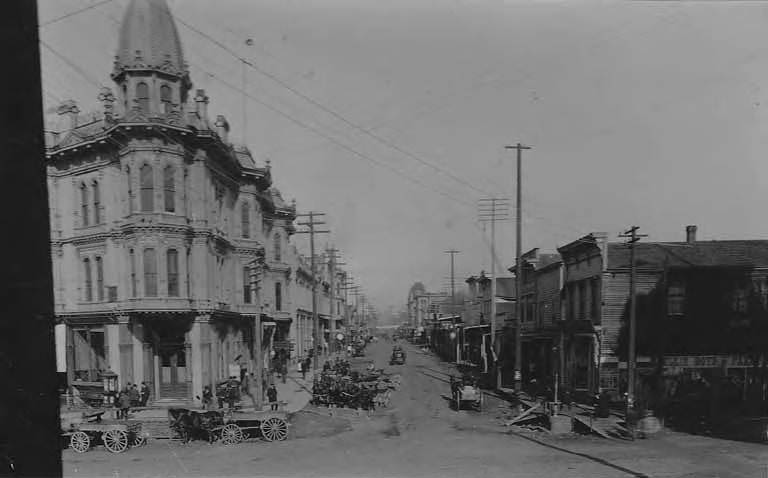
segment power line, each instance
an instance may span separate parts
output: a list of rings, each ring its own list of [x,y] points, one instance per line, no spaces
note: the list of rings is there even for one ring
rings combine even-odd
[[[88,6],[71,12],[58,17],[54,18],[43,23],[38,27],[41,28],[60,21],[71,17],[105,4],[110,3],[115,0],[103,0]]]
[[[232,49],[223,43],[185,21],[177,16],[176,19],[182,24],[194,32],[218,46],[243,63],[309,103],[346,124],[352,128],[377,141],[420,163],[446,175],[455,181],[464,185],[482,194],[488,194],[488,192],[478,188],[466,180],[441,167],[436,165],[401,147],[389,140],[371,132],[371,128],[365,128],[348,119],[343,115],[295,88],[285,81],[248,60],[243,58]]]

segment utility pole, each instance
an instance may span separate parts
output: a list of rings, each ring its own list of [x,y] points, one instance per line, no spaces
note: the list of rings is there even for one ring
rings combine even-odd
[[[446,254],[450,254],[450,274],[451,296],[451,314],[455,316],[455,287],[454,264],[454,256],[461,251],[450,249],[452,250],[444,251]]]
[[[630,421],[630,416],[634,407],[636,374],[636,284],[635,243],[647,235],[638,234],[639,226],[633,226],[618,237],[627,239],[626,243],[630,251],[630,280],[629,303],[629,327],[628,374],[626,422],[630,427],[632,435],[634,436],[634,420]]]
[[[480,221],[489,221],[491,224],[491,275],[490,310],[491,336],[491,345],[493,353],[494,373],[496,386],[498,389],[501,385],[501,368],[498,363],[498,358],[500,354],[499,345],[497,338],[496,313],[496,275],[495,228],[496,221],[508,219],[508,214],[509,200],[504,198],[494,198],[482,198],[479,203],[479,215]]]
[[[264,377],[264,356],[262,348],[262,329],[261,316],[263,309],[263,303],[261,291],[261,285],[264,263],[264,255],[259,255],[250,263],[250,280],[252,299],[253,303],[258,300],[259,307],[254,326],[254,343],[255,367],[256,406],[259,410],[262,405],[264,389],[263,391],[262,381]]]
[[[514,375],[515,389],[518,393],[522,388],[522,329],[522,305],[521,301],[522,289],[522,272],[521,268],[522,264],[522,207],[521,202],[522,198],[521,185],[522,187],[521,174],[522,150],[530,150],[531,147],[525,146],[518,142],[515,146],[505,146],[505,149],[515,149],[517,152],[517,177],[516,200],[516,280],[516,321],[517,325],[515,329],[515,370]]]
[[[315,219],[326,215],[324,213],[312,212],[305,214],[297,214],[296,217],[309,217],[308,221],[297,223],[309,228],[305,231],[296,231],[297,234],[310,234],[310,246],[312,281],[312,302],[313,324],[313,350],[313,369],[316,373],[319,367],[319,359],[318,344],[322,352],[322,342],[323,338],[320,333],[319,318],[317,308],[317,278],[315,248],[315,234],[330,233],[330,230],[316,230],[315,227],[326,223]]]

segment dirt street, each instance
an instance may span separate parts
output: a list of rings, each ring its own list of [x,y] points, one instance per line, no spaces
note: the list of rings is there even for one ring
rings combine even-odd
[[[513,434],[499,424],[494,410],[499,402],[491,399],[486,413],[468,411],[456,412],[449,407],[447,375],[453,368],[406,344],[407,365],[391,367],[387,365],[391,344],[381,341],[368,347],[368,356],[376,361],[376,366],[402,372],[402,388],[394,394],[390,409],[380,411],[373,417],[356,420],[352,430],[328,437],[297,439],[277,443],[251,442],[229,447],[198,442],[186,445],[157,440],[146,447],[115,455],[98,448],[81,455],[66,449],[64,456],[64,476],[146,477],[150,476],[369,477],[618,477],[768,477],[768,446],[668,433],[656,438],[629,443],[586,437],[555,439],[539,434]]]

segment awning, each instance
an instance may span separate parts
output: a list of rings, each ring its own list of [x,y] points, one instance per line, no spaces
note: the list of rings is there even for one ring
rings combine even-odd
[[[482,328],[490,328],[490,325],[477,325],[473,326],[465,326],[464,329],[465,331],[468,330]]]

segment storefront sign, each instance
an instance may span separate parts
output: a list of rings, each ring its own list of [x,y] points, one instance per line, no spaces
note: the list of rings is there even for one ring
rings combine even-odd
[[[697,356],[664,356],[664,366],[671,368],[719,368],[723,367],[732,368],[747,368],[753,366],[748,357],[738,356],[710,355],[701,355]]]
[[[274,349],[286,349],[293,350],[295,346],[293,342],[287,341],[275,341],[273,345]]]

